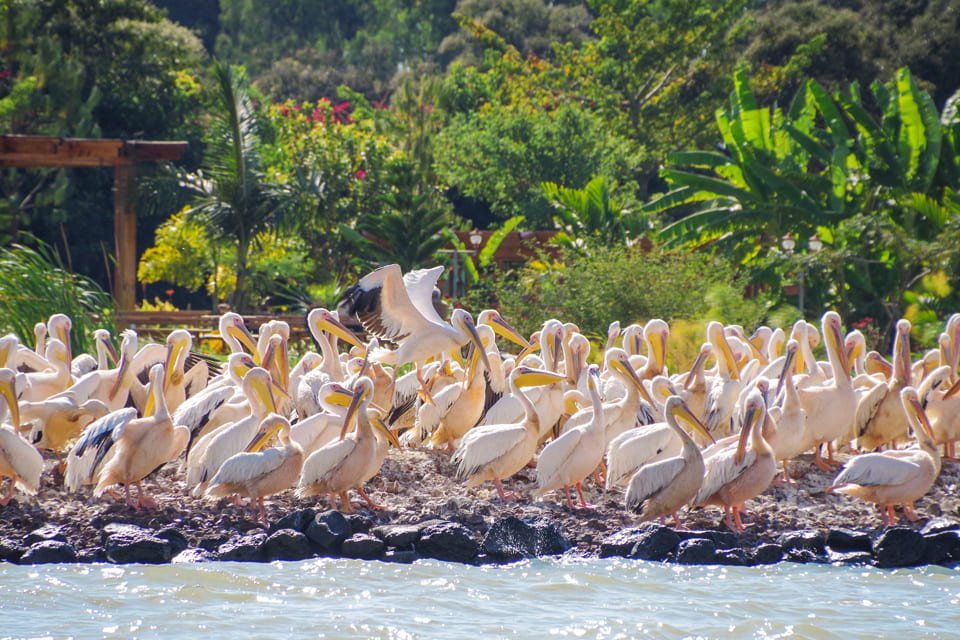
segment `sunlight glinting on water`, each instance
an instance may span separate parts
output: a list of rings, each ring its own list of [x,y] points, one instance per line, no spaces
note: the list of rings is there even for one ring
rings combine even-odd
[[[398,638],[458,638],[530,637],[583,638],[675,637],[836,638],[892,636],[909,637],[944,637],[960,629],[960,571],[935,567],[893,571],[787,564],[756,568],[708,566],[692,567],[621,560],[556,560],[523,562],[506,566],[473,567],[429,561],[401,565],[345,560],[319,559],[305,562],[261,564],[223,563],[154,566],[58,565],[27,567],[0,564],[0,638],[81,637],[189,638],[201,633],[255,637]]]

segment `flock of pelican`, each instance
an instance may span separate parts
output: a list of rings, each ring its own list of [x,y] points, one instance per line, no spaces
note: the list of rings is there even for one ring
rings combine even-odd
[[[37,326],[34,348],[9,335],[0,339],[0,478],[9,478],[0,505],[8,504],[17,489],[35,495],[44,469],[44,449],[67,491],[111,495],[137,509],[157,506],[142,481],[164,465],[177,465],[191,495],[250,502],[265,521],[264,498],[293,488],[298,497],[325,496],[332,508],[353,511],[352,490],[371,508],[381,508],[363,488],[379,472],[390,448],[430,447],[449,452],[459,481],[473,487],[490,481],[502,501],[520,498],[503,484],[527,466],[536,466],[536,498],[557,492],[568,507],[588,507],[583,482],[623,493],[625,506],[643,521],[671,517],[679,527],[683,507],[718,506],[729,529],[743,531],[743,504],[767,490],[780,471],[783,482],[792,482],[788,461],[809,450],[822,470],[833,470],[835,449],[851,454],[828,490],[877,504],[885,524],[894,523],[898,504],[910,520],[918,518],[912,505],[930,489],[940,472],[941,456],[952,457],[960,431],[960,314],[951,317],[936,349],[912,361],[907,320],[897,323],[892,360],[867,350],[861,332],[843,333],[840,315],[827,311],[819,328],[801,320],[788,332],[761,326],[749,337],[742,327],[709,322],[705,342],[690,370],[670,375],[666,365],[669,324],[657,319],[624,328],[611,323],[600,357],[590,358],[591,344],[575,325],[550,318],[528,341],[492,309],[473,316],[459,308],[445,321],[435,303],[441,267],[403,273],[396,264],[372,271],[348,291],[337,312],[314,308],[306,318],[316,348],[292,363],[288,353],[289,326],[279,321],[265,323],[254,338],[238,314],[223,314],[218,330],[231,352],[224,364],[193,353],[190,332],[173,330],[163,344],[141,344],[133,330],[123,331],[117,352],[107,331],[95,332],[96,356],[71,354],[69,318],[58,314]],[[370,339],[365,344],[340,320],[344,315],[359,320]],[[822,338],[828,361],[817,361],[813,351]]]

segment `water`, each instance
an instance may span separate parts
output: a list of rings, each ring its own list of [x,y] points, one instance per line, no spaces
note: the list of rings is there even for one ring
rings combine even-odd
[[[505,566],[472,567],[428,561],[399,565],[346,560],[321,559],[294,563],[253,564],[227,563],[152,566],[58,565],[27,567],[0,564],[0,637],[156,638],[235,637],[280,638],[468,638],[475,640],[500,637],[557,638],[703,637],[906,638],[955,636],[960,628],[960,571],[936,567],[894,571],[787,564],[756,568],[724,567],[687,567],[621,560],[540,560]]]

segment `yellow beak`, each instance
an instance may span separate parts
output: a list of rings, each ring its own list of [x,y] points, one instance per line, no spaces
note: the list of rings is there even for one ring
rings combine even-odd
[[[352,345],[356,347],[365,353],[366,347],[355,334],[339,321],[331,317],[324,316],[317,321],[320,328]]]
[[[747,411],[739,438],[735,456],[735,464],[741,464],[745,456],[747,442],[750,432],[753,427],[759,413],[755,407],[751,406]]]
[[[273,436],[277,434],[282,428],[284,424],[282,420],[268,417],[264,419],[259,428],[257,433],[245,449],[248,452],[257,452],[263,449]]]
[[[243,326],[232,325],[227,328],[227,332],[241,343],[242,346],[245,347],[253,358],[256,365],[260,367],[261,357],[255,341],[249,331]]]
[[[401,444],[396,436],[380,418],[373,418],[372,421],[373,426],[381,431],[386,437],[391,445],[398,449],[401,449]]]
[[[717,442],[713,436],[706,427],[690,409],[685,402],[681,402],[674,411],[674,417],[685,422],[696,430],[702,435],[713,443]]]
[[[520,366],[514,374],[514,383],[519,387],[526,387],[548,385],[565,380],[565,376],[551,371],[536,369]]]
[[[514,328],[501,317],[496,314],[491,320],[490,327],[496,334],[512,342],[525,350],[531,347],[531,343]]]
[[[13,379],[0,384],[0,393],[6,402],[10,412],[12,423],[15,429],[19,429],[20,425],[20,414],[18,402],[16,397],[14,385],[15,383]]]

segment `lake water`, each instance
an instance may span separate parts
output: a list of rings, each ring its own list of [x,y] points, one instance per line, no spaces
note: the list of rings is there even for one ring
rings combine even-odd
[[[891,571],[875,569],[788,564],[754,568],[706,566],[692,567],[622,560],[539,560],[504,566],[473,567],[429,561],[406,565],[319,558],[305,562],[261,564],[227,563],[152,566],[72,565],[17,566],[0,563],[0,638],[70,637],[85,638],[310,638],[470,638],[476,640],[501,637],[545,638],[716,637],[877,638],[957,637],[960,632],[960,571],[938,567]]]

